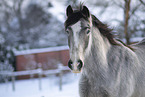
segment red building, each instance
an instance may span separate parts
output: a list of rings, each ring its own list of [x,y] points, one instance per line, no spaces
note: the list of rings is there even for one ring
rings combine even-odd
[[[44,70],[53,69],[57,68],[58,67],[57,64],[61,63],[66,66],[69,59],[69,51],[68,46],[60,46],[58,47],[54,47],[44,48],[38,49],[34,49],[19,51],[15,51],[16,59],[16,70],[19,71],[25,70],[36,69],[40,67]]]

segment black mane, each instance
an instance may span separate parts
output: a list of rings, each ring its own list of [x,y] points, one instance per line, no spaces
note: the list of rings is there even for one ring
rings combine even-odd
[[[107,25],[103,23],[93,15],[92,16],[92,20],[93,26],[97,27],[102,35],[107,38],[112,45],[119,45],[115,39],[114,40],[114,35],[112,33],[113,29],[110,29]]]

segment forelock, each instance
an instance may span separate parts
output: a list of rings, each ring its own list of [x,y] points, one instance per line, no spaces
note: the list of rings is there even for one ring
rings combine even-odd
[[[67,28],[67,27],[76,23],[82,18],[84,18],[86,20],[88,19],[83,15],[81,11],[74,11],[74,13],[72,15],[68,16],[67,20],[65,22],[65,28]]]

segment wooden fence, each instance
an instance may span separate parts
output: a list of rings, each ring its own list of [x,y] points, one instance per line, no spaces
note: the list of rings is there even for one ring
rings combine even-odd
[[[16,90],[15,83],[15,79],[16,81],[15,77],[17,76],[30,75],[30,76],[34,75],[38,75],[38,84],[39,90],[42,90],[42,76],[45,75],[47,76],[52,75],[58,74],[59,76],[59,89],[61,92],[62,88],[62,81],[63,71],[69,70],[67,66],[65,66],[59,65],[58,69],[50,70],[42,70],[41,68],[34,70],[20,71],[13,72],[11,71],[0,71],[0,75],[6,76],[11,78],[12,82],[12,90],[15,91]]]

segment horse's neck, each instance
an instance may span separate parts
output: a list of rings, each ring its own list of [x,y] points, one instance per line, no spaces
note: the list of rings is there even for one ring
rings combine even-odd
[[[98,29],[95,29],[92,34],[92,38],[91,53],[93,54],[91,54],[93,58],[94,56],[97,62],[98,60],[100,64],[105,65],[107,64],[107,54],[111,46],[111,45],[107,38],[106,38],[102,35],[101,34]]]
[[[100,31],[96,29],[96,30],[91,33],[91,39],[92,37],[91,42],[92,43],[90,49],[90,50],[88,54],[85,59],[85,63],[86,67],[85,65],[86,68],[85,68],[88,73],[94,72],[92,73],[102,74],[106,72],[107,72],[108,64],[107,59],[107,55],[109,48],[110,50],[111,45],[107,39],[108,38],[103,37],[100,32],[97,31]]]

